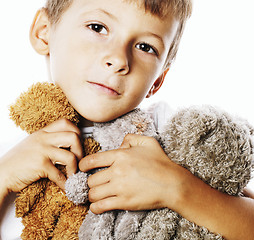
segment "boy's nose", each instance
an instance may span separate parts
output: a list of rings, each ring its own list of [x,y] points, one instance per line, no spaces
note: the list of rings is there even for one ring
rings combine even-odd
[[[129,62],[128,58],[127,54],[128,56],[127,50],[126,52],[122,50],[122,51],[118,49],[118,52],[117,49],[114,53],[114,51],[107,52],[109,53],[104,57],[103,64],[106,69],[120,75],[126,75],[130,70]]]
[[[122,75],[126,75],[129,71],[129,67],[128,64],[121,64],[113,63],[112,61],[108,61],[107,63],[106,61],[106,67],[111,70],[115,73],[118,73]]]

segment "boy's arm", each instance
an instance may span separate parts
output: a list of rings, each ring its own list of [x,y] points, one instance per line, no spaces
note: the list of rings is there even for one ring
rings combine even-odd
[[[222,234],[227,239],[254,239],[254,233],[253,229],[254,223],[254,200],[250,198],[230,196],[212,188],[196,177],[189,172],[186,172],[183,177],[184,181],[184,185],[179,190],[179,197],[173,209],[178,212],[187,219],[199,225],[207,227],[210,230]]]
[[[2,175],[0,172],[0,211],[5,198],[8,194],[8,190],[3,181],[2,180]]]
[[[177,212],[187,219],[199,225],[207,227],[210,231],[220,233],[227,239],[254,239],[254,200],[250,199],[230,196],[213,189],[188,171],[182,167],[172,162],[163,151],[157,141],[148,137],[127,135],[120,149],[91,155],[81,160],[79,166],[82,171],[86,171],[98,167],[110,167],[90,176],[88,180],[88,184],[90,188],[89,195],[89,200],[92,202],[91,209],[94,213],[99,213],[114,209],[133,210],[142,210],[167,207]]]

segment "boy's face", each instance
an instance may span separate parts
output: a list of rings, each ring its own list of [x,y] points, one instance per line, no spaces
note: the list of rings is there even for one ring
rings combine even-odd
[[[54,26],[51,26],[48,44],[49,48],[50,72],[52,81],[60,86],[75,109],[85,118],[91,121],[100,122],[108,121],[118,117],[128,112],[137,106],[147,95],[150,89],[153,89],[152,93],[158,89],[163,80],[161,76],[164,63],[170,46],[175,34],[178,23],[173,17],[169,16],[163,20],[150,14],[136,3],[128,3],[128,1],[118,0],[75,0],[70,7],[63,15],[59,23]]]

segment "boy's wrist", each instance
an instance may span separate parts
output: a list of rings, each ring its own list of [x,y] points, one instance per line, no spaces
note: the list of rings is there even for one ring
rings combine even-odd
[[[182,211],[181,210],[185,205],[191,190],[191,187],[189,187],[193,184],[191,183],[193,175],[187,170],[181,166],[174,163],[172,164],[176,165],[173,168],[173,172],[171,172],[171,185],[170,183],[166,192],[165,192],[167,196],[165,196],[164,200],[167,201],[163,204],[168,208],[178,212]]]
[[[209,186],[205,184],[202,180],[193,175],[190,171],[181,166],[177,165],[175,168],[176,174],[174,175],[176,184],[175,189],[173,193],[174,195],[175,196],[170,198],[174,200],[168,203],[171,205],[167,206],[167,207],[179,213],[180,214],[185,214],[186,211],[192,211],[192,207],[197,207],[204,199],[204,193],[207,192],[207,188],[211,189],[210,188]]]
[[[214,195],[219,193],[217,190],[213,189],[208,185],[189,171],[179,165],[177,181],[179,182],[176,189],[174,199],[170,208],[186,218],[192,221],[193,216],[196,216],[197,213],[200,213],[201,209],[206,213],[205,211],[209,212],[210,210],[209,206],[210,206]]]
[[[194,177],[190,172],[185,169],[182,172],[182,177],[178,186],[175,197],[174,205],[173,207],[175,211],[181,214],[182,209],[186,207],[187,205],[187,201],[189,201],[189,198],[192,193],[191,192],[191,186],[193,186],[192,177]]]

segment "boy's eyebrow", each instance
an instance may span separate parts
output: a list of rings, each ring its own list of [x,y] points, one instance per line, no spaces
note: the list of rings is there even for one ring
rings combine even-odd
[[[163,38],[159,35],[158,35],[155,33],[147,31],[148,32],[144,32],[144,35],[149,36],[150,36],[157,38],[162,44],[164,49],[165,46]]]
[[[110,16],[108,17],[115,19],[113,20],[117,20],[117,17],[112,14],[108,12],[103,9],[99,9],[101,8],[97,9],[97,11],[99,11],[105,14],[106,15]]]
[[[91,11],[85,12],[82,14],[88,14],[93,12],[97,12],[102,13],[113,19],[117,21],[117,17],[103,9],[99,8],[97,9],[95,9]]]

